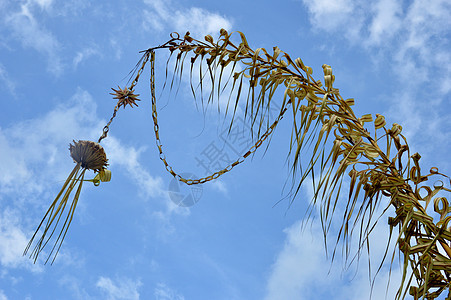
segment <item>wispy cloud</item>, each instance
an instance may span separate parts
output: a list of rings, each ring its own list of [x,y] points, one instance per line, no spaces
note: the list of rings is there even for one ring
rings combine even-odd
[[[156,300],[185,300],[184,296],[180,294],[176,291],[165,284],[160,282],[154,290],[154,295]]]
[[[173,1],[151,0],[146,0],[144,1],[149,7],[149,9],[145,11],[145,19],[144,26],[153,30],[161,31],[165,30],[176,31],[182,34],[188,31],[197,36],[203,36],[207,34],[217,34],[221,28],[228,30],[230,30],[232,26],[232,21],[226,17],[217,13],[211,12],[202,8],[194,7],[179,9],[173,9],[178,6]]]
[[[142,284],[140,280],[133,280],[126,278],[121,278],[114,281],[110,278],[101,276],[97,281],[96,286],[106,295],[108,299],[116,300],[117,299],[130,300],[134,300],[139,299],[140,295],[138,291]]]
[[[362,26],[363,18],[359,4],[357,1],[349,0],[340,0],[336,1],[332,0],[303,0],[304,5],[306,6],[309,12],[310,21],[315,29],[328,31],[331,32],[336,32],[342,29],[344,24],[347,29],[345,32],[348,38],[352,38],[356,36]]]
[[[7,300],[8,299],[4,293],[3,290],[0,290],[0,300]]]
[[[226,195],[228,194],[228,190],[226,185],[225,182],[218,179],[212,182],[211,182],[210,186],[214,189],[215,189],[220,192]]]
[[[354,257],[359,247],[358,231],[349,240],[350,256],[346,259],[340,242],[337,246],[333,262],[331,257],[335,247],[337,234],[341,226],[342,221],[339,217],[344,212],[343,201],[339,201],[335,211],[327,237],[327,255],[326,253],[323,230],[319,219],[308,220],[300,220],[284,230],[285,236],[285,241],[282,248],[277,255],[271,269],[267,284],[266,300],[285,299],[356,299],[369,299],[371,294],[373,299],[385,299],[386,292],[388,287],[387,299],[393,299],[400,281],[401,273],[395,262],[390,275],[390,262],[386,260],[380,272],[374,277],[386,251],[389,228],[382,219],[376,224],[370,236],[370,248],[371,270],[369,269],[367,249],[362,249],[359,256]],[[307,178],[304,188],[305,199],[312,199],[314,192],[312,178]],[[373,215],[378,217],[388,203],[383,202]],[[393,254],[395,238],[390,241],[389,254]],[[313,207],[315,217],[319,212],[319,204]],[[375,279],[373,289],[369,278]],[[342,190],[343,195],[348,191]]]
[[[371,7],[372,13],[374,14],[370,24],[369,25],[369,30],[370,34],[369,39],[369,44],[379,45],[384,44],[394,36],[400,29],[401,25],[401,18],[402,8],[401,2],[394,0],[382,0],[375,3],[373,7]]]
[[[284,246],[277,256],[268,280],[265,300],[289,299],[370,299],[371,287],[368,275],[367,263],[362,261],[357,272],[351,270],[343,271],[339,268],[342,263],[338,258],[331,266],[331,261],[327,259],[325,255],[322,231],[317,222],[313,222],[311,227],[301,230],[301,222],[297,222],[290,227],[284,230],[286,237]],[[374,256],[379,258],[385,249],[386,235],[382,225],[379,231],[373,233],[372,244],[373,268],[378,266],[380,261],[374,260]],[[389,275],[388,267],[383,269],[376,279],[372,294],[372,299],[385,299]],[[390,283],[387,299],[393,299],[396,292],[397,284],[401,278],[398,268],[393,268],[390,278]],[[360,259],[365,260],[365,254]]]
[[[41,266],[31,264],[27,257],[22,256],[25,247],[28,241],[25,232],[21,229],[20,214],[15,210],[9,208],[5,209],[3,206],[0,212],[0,265],[6,268],[26,268],[31,270],[34,272],[39,272],[43,270]]]
[[[393,68],[409,88],[429,79],[433,72],[442,76],[430,81],[438,81],[442,94],[450,91],[449,79],[451,75],[449,64],[451,60],[451,55],[448,50],[450,45],[449,38],[439,38],[449,36],[451,25],[450,15],[451,11],[451,4],[445,0],[439,0],[429,1],[417,0],[402,4],[402,2],[394,0],[382,0],[365,2],[354,0],[342,0],[338,1],[322,0],[315,0],[311,1],[303,0],[304,4],[308,9],[311,22],[314,28],[332,33],[342,34],[355,44],[360,45],[370,51],[378,52],[383,51],[393,59],[396,64]]]
[[[83,279],[69,275],[66,275],[59,279],[58,284],[64,287],[66,291],[66,295],[70,294],[73,299],[85,300],[94,299],[94,298],[90,296],[83,285],[84,284],[80,281]]]
[[[105,148],[108,153],[108,157],[113,167],[117,165],[125,169],[129,175],[130,179],[137,184],[143,197],[145,198],[163,196],[165,193],[165,189],[163,186],[163,181],[161,177],[157,177],[151,176],[149,172],[140,164],[139,159],[140,154],[146,149],[143,148],[137,149],[133,147],[128,147],[121,144],[113,135],[104,140]]]
[[[156,210],[152,212],[152,217],[158,220],[159,228],[158,233],[158,237],[165,240],[175,232],[175,227],[172,222],[173,215],[184,216],[190,216],[190,208],[176,205],[169,197],[166,192],[164,199],[164,205],[163,209]]]
[[[48,0],[42,0],[38,1],[28,1],[20,5],[20,10],[15,12],[12,11],[7,14],[5,18],[5,25],[11,29],[13,36],[21,42],[24,47],[29,47],[34,49],[42,55],[46,56],[47,60],[48,71],[57,76],[61,75],[64,69],[59,53],[61,48],[61,44],[53,34],[39,23],[34,16],[33,12],[37,6],[43,9],[50,7],[52,1]]]
[[[3,85],[10,94],[15,95],[16,89],[16,84],[10,77],[5,67],[0,62],[0,86],[2,86]]]
[[[451,133],[445,129],[451,127],[451,119],[445,114],[449,107],[447,99],[451,90],[451,54],[449,50],[451,43],[449,37],[451,33],[451,3],[445,0],[434,0],[430,1],[418,0],[405,2],[393,0],[366,1],[350,0],[331,1],[327,0],[302,1],[307,8],[313,29],[336,35],[344,36],[352,45],[366,50],[374,63],[372,67],[383,66],[384,71],[388,70],[397,80],[390,85],[394,91],[384,95],[390,100],[385,114],[387,118],[404,126],[404,134],[408,138],[410,147],[415,146],[422,148],[414,151],[425,151],[424,147],[439,140],[446,142],[450,140]],[[385,93],[381,88],[378,93]]]
[[[145,148],[136,149],[136,148],[123,145],[113,135],[104,140],[105,149],[111,162],[111,168],[120,167],[126,171],[130,180],[136,184],[138,188],[138,194],[145,199],[155,198],[158,197],[162,202],[162,207],[151,212],[153,217],[158,221],[159,229],[159,236],[164,238],[173,233],[175,229],[172,223],[173,216],[187,216],[191,214],[189,208],[176,205],[169,197],[168,192],[163,180],[160,176],[152,176],[139,161],[140,154],[145,151]]]
[[[77,52],[72,62],[74,68],[77,68],[79,64],[93,56],[99,56],[102,54],[94,47],[87,47]]]
[[[121,45],[120,40],[119,40],[115,37],[111,37],[109,41],[109,43],[111,47],[113,50],[115,59],[118,60],[122,57],[123,50],[122,49]]]
[[[33,0],[28,2],[34,2],[38,4],[41,8],[42,9],[48,9],[52,6],[53,2],[53,0]]]

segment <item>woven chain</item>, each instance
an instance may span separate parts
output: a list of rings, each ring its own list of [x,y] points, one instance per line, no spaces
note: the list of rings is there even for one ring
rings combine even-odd
[[[217,178],[223,174],[228,172],[232,170],[235,166],[243,162],[248,156],[256,151],[273,131],[276,126],[283,116],[287,109],[287,106],[280,112],[278,116],[274,122],[266,131],[256,143],[243,155],[223,169],[212,174],[212,175],[198,179],[187,179],[176,173],[173,169],[168,163],[162,149],[163,146],[159,136],[159,127],[157,117],[156,103],[155,88],[155,73],[154,69],[155,53],[152,49],[151,52],[151,78],[150,78],[152,102],[152,116],[154,124],[154,129],[156,140],[156,144],[158,148],[159,152],[159,157],[165,166],[166,170],[172,175],[180,181],[185,183],[189,185],[200,184],[210,181]]]
[[[113,112],[112,116],[107,124],[103,129],[102,135],[99,137],[98,142],[99,143],[105,138],[106,138],[109,131],[109,127],[113,120],[116,116],[119,107],[120,106],[116,105]]]
[[[112,116],[107,124],[103,129],[102,135],[100,137],[98,141],[99,144],[104,138],[106,138],[109,131],[109,127],[116,116],[118,109],[119,109],[120,99],[119,99],[114,109]],[[135,87],[144,68],[149,59],[149,53],[145,53],[147,54],[143,57],[143,61],[142,64],[140,68],[137,72],[137,74],[129,88],[129,90],[133,90],[134,86]]]

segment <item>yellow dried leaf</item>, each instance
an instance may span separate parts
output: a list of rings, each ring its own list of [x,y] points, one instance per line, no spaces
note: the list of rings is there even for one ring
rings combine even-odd
[[[372,115],[370,114],[366,114],[359,118],[359,120],[363,123],[368,122],[372,122],[373,120]]]
[[[354,98],[347,98],[349,99],[344,100],[347,105],[349,106],[353,106],[355,103]]]
[[[213,37],[210,35],[206,35],[205,38],[206,41],[213,44],[214,42]]]
[[[332,75],[332,70],[331,66],[327,65],[328,64],[324,64],[322,65],[323,71],[325,76]]]
[[[375,124],[375,128],[378,129],[379,129],[385,126],[386,124],[385,117],[383,115],[377,114],[376,115],[376,119],[374,123]]]
[[[400,134],[402,130],[402,126],[396,123],[395,122],[390,130],[390,134],[395,137]]]

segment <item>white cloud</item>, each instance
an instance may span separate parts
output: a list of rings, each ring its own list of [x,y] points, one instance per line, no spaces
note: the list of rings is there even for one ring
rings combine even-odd
[[[304,3],[308,8],[311,15],[311,20],[314,25],[322,29],[329,30],[333,30],[337,29],[337,25],[341,25],[345,20],[349,18],[354,9],[354,5],[352,0],[340,0],[336,1],[332,0],[315,0],[311,1],[303,0]]]
[[[113,50],[115,59],[118,60],[122,57],[122,51],[121,44],[120,40],[119,40],[115,37],[111,37],[109,43],[110,41],[110,45]]]
[[[164,208],[160,210],[153,211],[152,214],[153,217],[158,220],[158,223],[160,227],[158,231],[158,237],[164,240],[170,236],[175,232],[175,228],[171,221],[172,215],[187,216],[191,215],[190,214],[190,207],[183,207],[176,204],[170,199],[166,192],[164,200]]]
[[[283,248],[278,255],[272,268],[267,285],[266,300],[289,299],[369,299],[371,289],[368,274],[368,270],[365,255],[361,257],[361,262],[357,273],[352,272],[352,270],[342,271],[338,268],[342,262],[337,256],[332,265],[325,255],[322,231],[316,219],[311,226],[301,231],[301,223],[297,222],[285,230],[286,238]],[[372,246],[371,251],[373,267],[377,267],[379,262],[373,257],[381,257],[386,246],[386,230],[381,230],[372,234]],[[372,299],[384,299],[388,281],[388,267],[384,267],[376,279],[372,295]],[[389,287],[388,299],[393,299],[396,292],[397,284],[400,278],[400,271],[394,267],[390,279],[391,283]]]
[[[35,6],[33,1],[28,1],[20,5],[21,8],[19,12],[9,12],[5,19],[5,23],[12,31],[13,36],[19,40],[20,40],[24,47],[30,47],[34,49],[38,52],[46,56],[48,61],[48,70],[56,76],[61,75],[63,69],[63,65],[60,58],[59,53],[61,47],[60,44],[54,35],[46,29],[42,27],[34,17],[32,12]],[[41,8],[48,8],[51,4],[52,1],[41,0],[36,2]]]
[[[397,58],[400,64],[407,61],[412,61],[416,67],[416,71],[424,71],[420,68],[437,68],[438,70],[445,71],[442,67],[444,63],[451,61],[451,56],[448,50],[450,42],[448,39],[442,39],[438,37],[449,35],[451,26],[451,20],[448,18],[451,13],[451,6],[448,1],[443,1],[439,0],[433,1],[428,1],[416,0],[407,10],[404,16],[403,23],[399,31],[407,38],[401,38],[399,44],[400,47]],[[411,76],[406,72],[403,77],[407,79]],[[449,76],[449,73],[436,72],[439,74]],[[432,74],[426,73],[426,76]],[[447,67],[449,72],[449,66],[445,66]]]
[[[363,14],[358,1],[348,0],[340,0],[336,1],[332,0],[303,0],[304,5],[307,7],[310,15],[310,20],[316,29],[324,30],[332,32],[337,32],[346,27],[346,35],[348,38],[352,38],[356,36],[360,30],[363,20]]]
[[[49,178],[64,178],[73,164],[68,155],[67,146],[74,138],[85,139],[92,139],[100,132],[103,124],[96,116],[96,105],[87,91],[78,90],[68,103],[64,105],[59,105],[42,117],[18,123],[9,128],[0,129],[0,181],[1,193],[13,192],[23,197],[36,193],[41,193],[49,184]],[[61,168],[62,165],[69,168]]]
[[[41,267],[37,265],[33,265],[29,259],[23,256],[23,252],[28,241],[28,239],[20,227],[21,227],[19,213],[10,209],[2,209],[0,212],[0,265],[6,268],[13,268],[24,267],[36,272],[42,271]],[[1,292],[0,294],[0,300],[1,298]]]
[[[372,53],[385,52],[389,60],[393,59],[394,65],[393,69],[400,77],[407,88],[417,86],[425,81],[438,82],[443,93],[449,92],[450,88],[451,68],[447,62],[451,61],[451,55],[448,50],[450,45],[449,39],[443,37],[449,36],[451,25],[451,6],[448,0],[436,0],[432,1],[418,0],[407,3],[403,7],[402,2],[394,0],[363,1],[355,0],[342,0],[338,1],[320,0],[304,1],[304,5],[308,8],[311,22],[314,28],[332,33],[341,33],[353,43],[364,47]],[[440,74],[440,78],[430,79],[431,73]]]
[[[401,24],[400,23],[401,3],[396,0],[381,0],[372,7],[374,13],[374,17],[371,22],[369,26],[370,35],[369,39],[371,44],[379,44],[383,43],[391,38],[399,29]]]
[[[284,230],[286,237],[282,248],[276,257],[267,282],[266,300],[287,299],[334,299],[341,300],[356,299],[369,299],[371,291],[371,284],[369,280],[368,255],[365,248],[360,251],[361,255],[358,260],[351,262],[358,249],[358,231],[349,239],[350,253],[347,261],[341,251],[342,243],[338,244],[333,261],[332,256],[336,241],[336,237],[342,221],[339,217],[343,212],[343,208],[339,204],[335,209],[327,239],[327,246],[328,252],[326,257],[324,237],[319,218],[307,221],[299,221]],[[394,262],[391,274],[389,276],[390,264],[388,259],[384,264],[374,283],[374,287],[372,291],[372,299],[385,299],[385,293],[390,278],[388,298],[393,300],[402,274]],[[389,229],[385,222],[386,218],[381,218],[370,235],[371,278],[374,278],[375,272],[379,266],[386,250]],[[312,178],[307,178],[304,185],[305,199],[312,199],[314,192]],[[383,209],[388,203],[383,201],[373,216],[379,216]],[[389,256],[393,253],[395,238],[390,241]],[[313,213],[316,217],[319,213],[320,206],[315,204]],[[348,191],[343,190],[343,195]]]
[[[223,28],[230,31],[233,23],[225,17],[201,8],[194,7],[179,9],[173,9],[177,6],[173,1],[151,0],[145,0],[145,3],[151,8],[145,11],[145,18],[144,27],[159,31],[166,29],[184,34],[186,31],[190,31],[193,36],[203,36],[209,34],[218,35],[220,29]]]
[[[8,300],[8,299],[4,293],[3,290],[0,290],[0,300]]]
[[[68,296],[70,290],[70,293],[73,299],[78,299],[83,300],[94,299],[94,297],[91,297],[86,291],[82,284],[81,279],[73,276],[67,275],[65,275],[58,281],[59,285],[63,286],[65,288],[66,292],[66,296]]]
[[[13,95],[15,95],[16,84],[10,77],[5,67],[0,63],[0,86],[3,85],[8,91],[10,93]]]
[[[73,59],[73,64],[74,68],[77,68],[78,65],[85,60],[86,60],[95,55],[100,56],[100,52],[96,49],[92,47],[87,47],[89,48],[82,49],[82,50],[77,52],[77,53]]]
[[[397,120],[402,120],[403,132],[409,142],[412,151],[417,151],[417,146],[421,145],[423,151],[428,151],[440,153],[433,149],[437,146],[437,141],[449,141],[451,138],[451,132],[443,129],[451,127],[451,119],[446,112],[434,109],[433,99],[429,99],[426,102],[414,101],[416,99],[414,94],[408,91],[400,93],[396,98],[396,100],[392,105],[393,117]]]
[[[310,286],[314,283],[318,281],[319,270],[323,271],[325,276],[327,269],[322,268],[328,264],[320,255],[311,255],[316,252],[322,253],[322,245],[320,241],[309,238],[302,238],[299,229],[301,224],[297,224],[286,230],[287,238],[283,250],[279,253],[268,283],[268,293],[265,299],[302,299],[300,298],[309,299],[313,298],[307,292],[306,287]]]
[[[448,33],[451,22],[448,18],[451,6],[447,0],[436,0],[432,1],[416,0],[403,8],[401,2],[394,0],[382,0],[366,2],[357,0],[342,0],[338,1],[324,0],[315,0],[311,1],[303,0],[304,5],[308,8],[311,23],[315,28],[331,32],[341,32],[350,38],[354,38],[356,43],[363,42],[372,46],[390,46],[391,41],[408,48],[424,49],[429,47],[426,42],[439,33]],[[358,35],[348,35],[355,30],[352,25],[355,19],[360,19],[358,29]],[[362,11],[367,12],[362,15]]]
[[[111,136],[104,140],[104,141],[109,160],[112,166],[118,165],[124,168],[129,174],[130,179],[136,183],[144,197],[155,197],[164,195],[165,191],[163,187],[163,181],[161,177],[153,177],[139,162],[139,155],[145,150],[144,148],[136,149],[133,147],[128,147],[121,144],[117,138]]]
[[[33,2],[37,4],[38,4],[41,9],[48,9],[52,6],[53,2],[53,0],[33,0],[31,1],[27,1],[29,2]]]
[[[449,50],[451,43],[449,38],[451,31],[451,2],[444,0],[417,0],[405,2],[393,0],[363,1],[357,0],[339,1],[331,7],[327,7],[328,1],[324,0],[304,1],[304,5],[308,8],[311,22],[315,29],[331,33],[344,35],[351,43],[362,47],[374,61],[375,65],[389,66],[398,80],[390,83],[390,87],[396,90],[390,95],[385,96],[390,99],[390,106],[385,114],[390,119],[403,125],[409,141],[412,142],[412,137],[422,142],[422,146],[427,147],[428,141],[449,141],[448,129],[450,122],[447,113],[449,106],[446,102],[451,88],[451,54]],[[363,19],[358,23],[362,26],[354,26],[352,22],[356,16]],[[339,17],[335,18],[335,13],[340,13]],[[365,14],[360,13],[365,10]]]
[[[221,192],[226,195],[227,195],[228,191],[225,182],[218,179],[210,183],[209,185],[220,192]]]
[[[113,299],[111,300],[120,299],[131,299],[129,300],[139,299],[140,295],[138,291],[139,288],[142,284],[140,280],[135,281],[125,278],[118,279],[114,282],[110,278],[106,277],[100,277],[95,285],[100,289],[107,295],[107,299]]]
[[[158,300],[185,300],[184,296],[180,294],[163,283],[159,283],[155,289],[154,290],[155,299]]]

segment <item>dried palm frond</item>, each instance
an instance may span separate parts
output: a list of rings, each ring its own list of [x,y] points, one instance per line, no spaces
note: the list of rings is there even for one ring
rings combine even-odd
[[[134,81],[135,85],[146,62],[151,61],[151,85],[154,128],[160,157],[168,171],[179,180],[188,184],[198,184],[215,179],[242,162],[259,147],[274,130],[287,111],[292,111],[293,123],[292,135],[288,153],[292,158],[291,170],[294,182],[292,195],[294,200],[305,178],[312,177],[314,185],[314,193],[311,208],[317,205],[326,241],[333,216],[340,201],[345,177],[350,178],[348,200],[341,205],[345,207],[332,258],[340,241],[344,244],[345,259],[351,259],[349,245],[350,237],[356,232],[359,237],[358,253],[364,248],[369,249],[369,237],[380,216],[375,213],[383,197],[390,199],[390,206],[396,210],[396,217],[389,218],[390,231],[398,227],[397,245],[403,256],[403,277],[397,296],[401,300],[408,291],[415,298],[433,299],[445,291],[449,292],[451,273],[451,234],[448,223],[451,218],[448,200],[443,197],[437,197],[438,192],[451,192],[444,184],[429,186],[424,183],[432,176],[439,176],[451,184],[450,178],[433,168],[426,174],[420,172],[419,155],[410,153],[406,138],[402,134],[402,126],[395,123],[390,129],[382,115],[376,114],[374,119],[370,113],[357,118],[352,108],[355,99],[344,99],[333,85],[335,78],[329,65],[323,65],[324,84],[312,77],[313,70],[299,58],[294,59],[275,46],[270,54],[265,48],[251,49],[244,34],[238,31],[240,42],[232,42],[232,35],[222,28],[217,42],[208,34],[204,40],[193,39],[188,32],[182,37],[176,33],[171,34],[171,39],[162,45],[143,51],[142,65]],[[193,180],[183,178],[174,171],[164,155],[160,138],[156,107],[154,63],[156,49],[168,49],[172,55],[176,53],[171,88],[175,79],[182,76],[185,58],[190,57],[191,89],[196,100],[196,91],[199,86],[202,105],[208,105],[229,86],[231,90],[226,110],[227,115],[229,105],[233,108],[231,127],[239,103],[244,105],[245,116],[252,128],[257,127],[258,140],[249,150],[228,167],[204,178]],[[284,91],[279,115],[271,125],[263,121],[274,102],[273,98],[280,86]],[[425,210],[432,200],[440,215],[440,221],[436,222]],[[204,104],[203,91],[205,80],[209,82],[208,102]],[[193,79],[195,64],[199,70],[196,88]],[[408,268],[413,275],[407,280]],[[246,85],[248,95],[242,96]]]
[[[324,83],[313,78],[313,71],[299,58],[293,59],[276,46],[271,53],[263,48],[253,50],[249,45],[244,34],[240,32],[238,42],[232,41],[232,35],[222,28],[217,42],[208,34],[202,41],[192,38],[188,32],[182,37],[177,33],[171,33],[171,39],[162,45],[145,50],[133,73],[134,77],[131,86],[112,91],[118,101],[110,120],[103,130],[99,142],[106,137],[111,123],[120,107],[129,104],[132,108],[138,99],[133,90],[147,63],[151,62],[151,86],[152,116],[159,157],[170,174],[186,184],[198,184],[213,180],[230,171],[253,153],[273,134],[276,127],[288,110],[292,112],[293,124],[288,153],[292,160],[291,171],[293,178],[292,200],[296,197],[304,181],[311,176],[314,186],[314,194],[308,213],[310,218],[314,206],[318,206],[326,246],[332,220],[343,194],[345,178],[349,179],[348,195],[340,206],[344,207],[341,217],[342,221],[335,243],[332,260],[341,241],[345,259],[352,261],[350,241],[353,234],[358,234],[357,258],[364,247],[369,252],[369,237],[376,224],[382,216],[375,212],[384,197],[391,200],[383,213],[393,206],[396,216],[388,218],[390,233],[387,244],[387,253],[393,230],[397,228],[396,244],[403,261],[403,276],[396,298],[403,299],[408,292],[416,299],[434,299],[445,292],[450,296],[451,274],[451,241],[449,200],[440,194],[450,192],[451,179],[433,166],[428,173],[421,172],[419,153],[411,154],[406,138],[402,135],[402,126],[396,123],[389,127],[381,114],[356,116],[352,108],[355,102],[352,98],[344,99],[333,85],[335,78],[329,65],[323,64]],[[166,78],[171,57],[175,52],[174,75],[170,83],[171,88],[184,71],[185,58],[189,57],[191,90],[196,100],[196,93],[200,90],[200,100],[203,106],[211,105],[226,89],[230,89],[225,115],[233,107],[230,125],[231,129],[239,104],[243,104],[245,117],[252,129],[257,127],[257,141],[242,156],[225,168],[201,179],[185,179],[177,173],[167,161],[160,138],[155,87],[155,52],[159,49],[168,49],[171,55],[167,63]],[[44,232],[32,254],[35,260],[54,233],[72,190],[79,184],[68,215],[50,255],[59,243],[58,250],[65,236],[78,200],[85,171],[90,168],[100,173],[92,180],[95,184],[104,179],[109,180],[110,176],[105,169],[106,159],[97,143],[80,141],[77,145],[71,146],[71,154],[77,164],[39,226],[35,235],[47,218]],[[264,122],[274,104],[275,91],[284,90],[279,113],[273,123]],[[437,222],[426,210],[431,201],[440,217]],[[426,185],[431,177],[440,177],[439,184]],[[209,83],[208,100],[204,102],[205,80]],[[199,69],[197,81],[193,79],[195,67]],[[50,227],[54,226],[49,237],[45,239]],[[391,260],[392,264],[396,255],[394,251]],[[31,246],[34,236],[25,251]],[[95,158],[98,163],[90,162]]]

